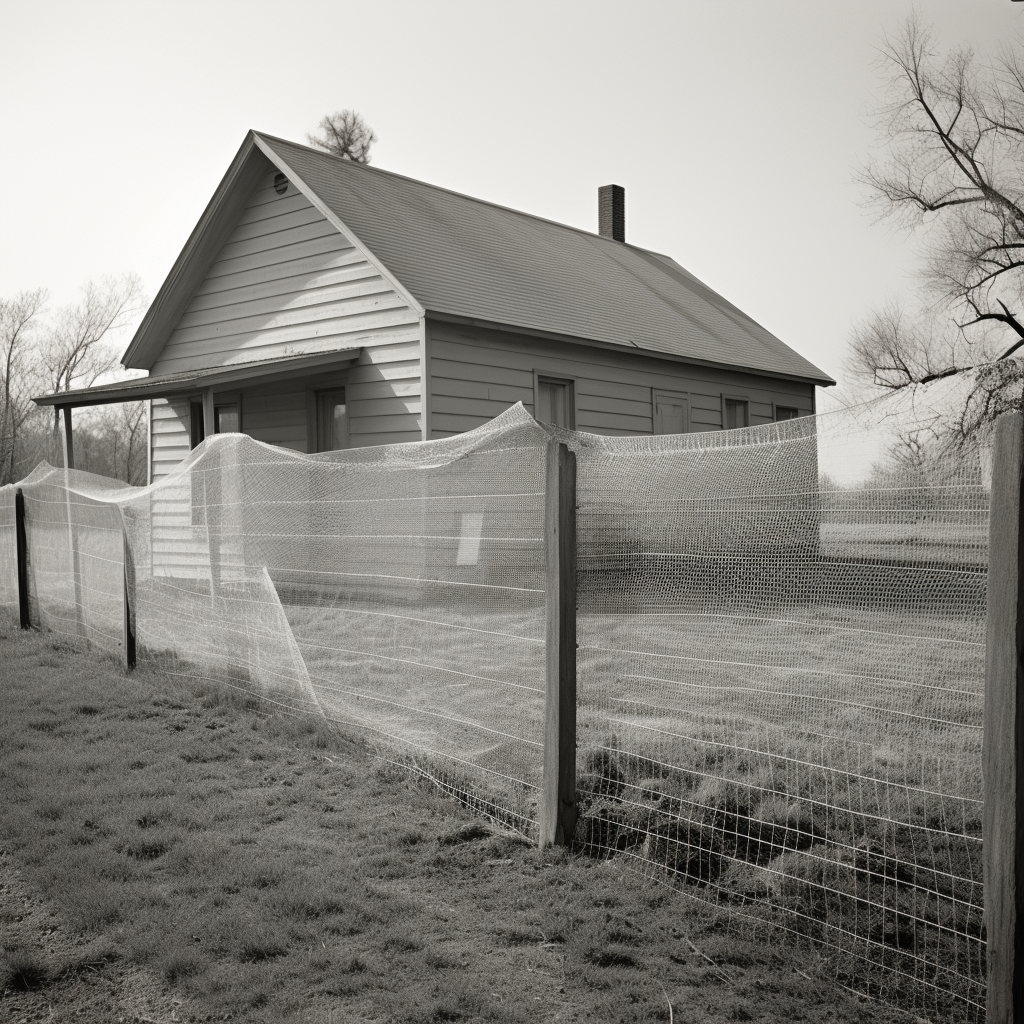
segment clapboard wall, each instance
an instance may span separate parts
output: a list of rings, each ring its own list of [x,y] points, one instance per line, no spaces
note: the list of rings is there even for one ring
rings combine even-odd
[[[151,370],[155,374],[227,365],[254,360],[328,351],[355,340],[369,347],[419,340],[419,317],[362,252],[289,183],[279,195],[269,174],[248,204]]]
[[[151,557],[154,574],[205,578],[209,576],[208,546],[197,537],[192,522],[191,488],[187,476],[178,481],[169,483],[152,493],[150,508],[151,520]],[[166,479],[190,452],[189,403],[187,398],[165,400],[154,400],[151,404],[150,429],[151,482],[156,483]]]
[[[363,349],[358,365],[347,374],[351,443],[356,446],[420,439],[422,320],[363,253],[286,180],[275,183],[276,172],[264,177],[151,370],[154,375],[329,351],[354,346]],[[274,397],[261,388],[248,403],[243,392],[243,430],[259,438],[305,451],[306,388],[284,383]],[[152,439],[153,479],[157,479],[188,453],[188,401],[154,402]]]
[[[533,413],[536,374],[574,380],[577,430],[606,435],[641,435],[655,432],[653,395],[658,389],[685,394],[689,410],[689,432],[716,430],[723,427],[724,397],[744,399],[749,403],[750,426],[775,420],[777,406],[796,408],[801,415],[814,412],[814,388],[811,384],[651,357],[639,352],[622,352],[602,347],[545,340],[477,327],[428,320],[427,335],[430,437],[441,438],[480,426],[519,400]]]
[[[246,387],[226,386],[214,396],[240,398],[241,430],[258,440],[304,452],[310,450],[310,401],[316,388],[345,386],[350,422],[350,444],[362,446],[422,439],[421,368],[422,320],[359,248],[324,217],[292,184],[275,180],[276,171],[262,180],[150,371],[155,375],[346,349],[360,349],[358,363],[339,374],[326,365],[315,375]],[[204,527],[193,522],[192,499],[187,478],[153,496],[153,557],[155,570],[202,577],[210,571]],[[191,435],[189,396],[152,401],[150,443],[151,481],[164,479],[189,455]]]
[[[394,347],[364,349],[357,364],[333,373],[327,367],[315,376],[287,379],[214,394],[239,401],[242,431],[257,440],[306,454],[315,443],[311,406],[316,389],[344,386],[350,415],[350,442],[354,447],[421,439],[420,408],[419,342],[404,346],[405,359],[394,359]],[[153,565],[176,575],[202,577],[210,571],[204,527],[193,522],[191,489],[187,477],[156,492],[153,499]],[[151,480],[155,483],[167,478],[189,454],[191,443],[190,401],[186,398],[153,401],[151,415]],[[382,405],[391,406],[385,414],[379,412]]]

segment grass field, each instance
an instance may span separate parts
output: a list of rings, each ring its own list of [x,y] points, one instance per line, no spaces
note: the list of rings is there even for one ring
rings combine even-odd
[[[848,983],[940,1019],[976,1020],[984,998],[984,946],[981,936],[981,741],[985,620],[893,606],[885,611],[844,606],[773,608],[691,613],[584,614],[579,617],[578,742],[582,818],[576,839],[596,857],[616,858],[776,929],[815,937]],[[287,607],[288,618],[326,715],[387,736],[443,781],[531,833],[542,757],[543,674],[536,616],[491,616],[443,609],[320,607]]]
[[[933,1019],[979,1019],[984,990],[984,945],[981,933],[980,762],[984,624],[966,584],[957,590],[964,614],[942,614],[897,589],[886,608],[762,599],[763,607],[720,601],[716,611],[579,615],[579,712],[581,822],[576,838],[590,856],[625,864],[728,909],[728,918],[755,919],[732,933],[812,936],[844,984],[883,996]],[[140,619],[140,640],[164,635],[179,648],[183,636],[198,666],[151,648],[148,661],[185,680],[198,669],[210,679],[295,706],[320,709],[328,719],[418,767],[439,783],[528,836],[534,835],[542,758],[543,682],[542,608],[510,605],[502,614],[483,608],[322,600],[281,605],[272,583],[228,587],[216,602],[194,591],[154,590]]]
[[[779,613],[606,616],[580,620],[580,788],[587,817],[577,838],[610,855],[630,857],[643,870],[663,869],[700,895],[785,931],[812,936],[828,949],[838,975],[857,988],[877,993],[934,1020],[976,1020],[983,1016],[985,965],[982,931],[981,756],[984,667],[984,620],[891,608],[886,612],[822,606]]]
[[[494,829],[345,738],[309,720],[271,714],[235,692],[143,669],[126,679],[112,662],[49,634],[27,633],[0,626],[0,686],[5,712],[0,731],[0,759],[7,792],[0,811],[3,940],[0,1015],[15,1019],[86,1020],[158,1021],[228,1019],[257,1022],[576,1021],[901,1021],[904,1015],[836,988],[816,973],[817,953],[798,941],[768,944],[736,935],[715,912],[610,861],[536,851],[511,834]]]

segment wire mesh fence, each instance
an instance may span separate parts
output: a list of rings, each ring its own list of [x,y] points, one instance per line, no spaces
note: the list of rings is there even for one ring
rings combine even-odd
[[[813,942],[844,984],[938,1019],[983,1020],[985,972],[981,859],[982,760],[989,496],[985,451],[922,436],[922,407],[891,402],[745,430],[665,437],[603,438],[542,428],[518,406],[479,430],[442,441],[303,456],[237,435],[216,436],[197,448],[175,473],[149,488],[130,489],[84,474],[43,467],[18,485],[25,496],[33,622],[119,651],[128,596],[141,660],[251,690],[271,702],[341,722],[480,809],[535,837],[544,759],[545,669],[545,466],[554,439],[575,450],[578,468],[577,845],[594,856],[622,858],[668,885],[724,907],[733,925]],[[0,608],[17,617],[12,488],[0,488]]]
[[[981,1019],[985,992],[981,842],[981,752],[985,659],[988,493],[978,450],[908,459],[899,444],[908,422],[866,422],[865,410],[728,433],[649,439],[574,439],[579,465],[579,840],[599,855],[629,857],[664,880],[726,907],[738,923],[815,939],[845,984],[939,1019]]]

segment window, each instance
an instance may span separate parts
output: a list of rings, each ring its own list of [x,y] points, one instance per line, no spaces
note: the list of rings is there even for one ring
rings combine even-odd
[[[775,405],[775,421],[783,421],[798,418],[799,414],[799,410],[794,407]]]
[[[680,393],[654,389],[652,394],[654,425],[654,433],[658,435],[678,434],[687,433],[689,429],[688,395]]]
[[[345,389],[316,392],[316,450],[320,452],[340,450],[348,447],[348,423]]]
[[[724,398],[724,429],[734,429],[749,426],[749,403],[746,399]]]
[[[215,433],[236,433],[240,431],[240,414],[238,402],[228,404],[215,404]]]
[[[241,431],[240,400],[238,393],[216,397],[214,407],[214,433],[233,433]],[[190,415],[190,448],[196,448],[206,437],[203,399],[191,399],[189,403]]]
[[[540,422],[571,429],[575,429],[575,415],[574,382],[570,380],[537,375],[535,385],[535,418]]]
[[[236,433],[242,430],[241,416],[241,396],[240,391],[214,395],[214,433]]]

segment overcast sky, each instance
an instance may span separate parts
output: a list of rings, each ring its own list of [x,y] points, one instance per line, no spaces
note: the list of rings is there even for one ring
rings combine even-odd
[[[597,230],[597,187],[614,181],[627,189],[627,241],[670,255],[832,376],[839,377],[851,325],[888,297],[904,294],[913,286],[915,242],[875,222],[852,178],[877,141],[871,115],[884,91],[875,63],[884,32],[895,33],[912,6],[904,0],[863,0],[842,4],[810,0],[677,0],[673,2],[391,2],[203,1],[0,0],[0,25],[6,44],[0,71],[0,154],[8,182],[0,191],[0,297],[31,287],[47,286],[55,303],[74,299],[84,281],[134,270],[154,296],[250,127],[302,143],[323,114],[347,107],[359,110],[380,137],[372,152],[373,165],[588,230]],[[917,7],[944,47],[970,43],[980,55],[993,54],[1003,41],[1024,35],[1024,4],[1001,0],[927,0]]]

